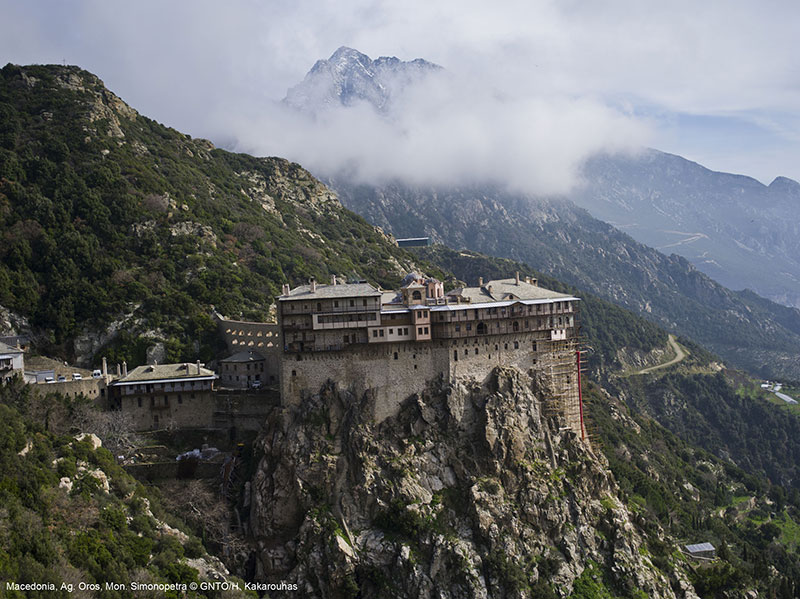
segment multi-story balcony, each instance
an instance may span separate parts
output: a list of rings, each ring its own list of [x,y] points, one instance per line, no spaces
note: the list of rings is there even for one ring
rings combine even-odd
[[[334,313],[326,312],[312,315],[313,323],[312,328],[316,330],[344,329],[353,328],[363,328],[369,326],[373,326],[380,323],[380,319],[379,312],[372,310],[366,311],[362,310],[354,311],[355,310],[344,313]]]

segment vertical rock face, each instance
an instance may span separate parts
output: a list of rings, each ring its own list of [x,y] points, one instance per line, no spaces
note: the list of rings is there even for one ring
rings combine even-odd
[[[618,596],[695,597],[681,571],[663,573],[655,568],[603,462],[553,417],[538,396],[537,382],[516,370],[497,368],[485,386],[432,385],[424,394],[407,399],[398,415],[374,427],[369,419],[372,409],[369,393],[359,398],[330,384],[289,412],[259,439],[264,455],[252,482],[251,521],[258,548],[256,578],[263,582],[293,581],[309,596],[324,597],[456,597],[541,597],[569,595],[578,578],[609,586]]]

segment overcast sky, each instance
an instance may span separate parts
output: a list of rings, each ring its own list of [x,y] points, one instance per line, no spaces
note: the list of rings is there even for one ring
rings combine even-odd
[[[767,183],[780,174],[800,180],[800,53],[796,49],[800,20],[800,3],[793,1],[581,1],[577,0],[482,2],[459,0],[383,2],[364,0],[219,1],[0,0],[4,24],[0,44],[0,61],[22,64],[67,62],[92,71],[139,112],[188,133],[262,153],[277,154],[319,165],[337,149],[348,158],[370,155],[375,163],[395,161],[427,176],[439,168],[450,173],[454,164],[485,164],[521,185],[547,192],[562,191],[579,160],[599,148],[624,149],[644,145],[679,154],[714,169],[751,175]],[[460,97],[437,98],[440,115],[425,122],[426,136],[407,121],[395,129],[361,119],[362,127],[341,121],[314,141],[275,111],[275,105],[319,58],[325,58],[343,44],[372,56],[393,55],[405,60],[421,57],[444,66],[454,77]],[[387,140],[402,130],[403,140]],[[439,118],[445,105],[449,119]]]

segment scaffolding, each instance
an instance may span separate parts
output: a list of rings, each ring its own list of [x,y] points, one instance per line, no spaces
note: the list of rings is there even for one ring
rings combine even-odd
[[[562,430],[571,430],[584,441],[589,442],[586,428],[581,389],[582,376],[585,371],[584,355],[581,350],[582,344],[580,338],[576,336],[568,339],[539,341],[537,361],[539,372],[545,377],[546,385],[543,395],[545,415],[557,418]]]

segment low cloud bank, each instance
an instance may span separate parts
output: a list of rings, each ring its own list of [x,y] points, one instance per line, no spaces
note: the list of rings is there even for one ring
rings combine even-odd
[[[260,155],[280,155],[296,161],[321,176],[345,173],[356,182],[380,183],[395,179],[411,184],[430,185],[453,185],[486,182],[505,184],[516,191],[540,195],[566,194],[577,184],[581,162],[597,152],[634,152],[646,143],[650,131],[646,123],[593,99],[550,96],[510,97],[448,73],[426,78],[393,97],[389,113],[380,113],[365,101],[346,107],[337,104],[308,115],[282,103],[269,103],[260,113],[229,122],[228,129],[236,140],[234,149]]]

